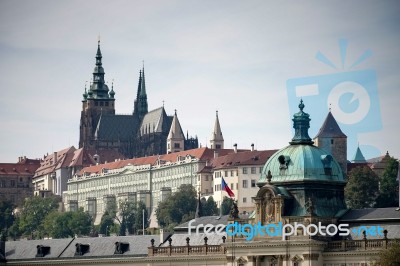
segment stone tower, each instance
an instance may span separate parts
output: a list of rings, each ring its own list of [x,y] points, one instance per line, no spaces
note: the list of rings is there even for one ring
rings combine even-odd
[[[333,156],[339,164],[345,176],[347,173],[347,137],[341,130],[337,122],[330,111],[329,112],[324,122],[317,135],[315,136],[314,141],[316,146],[325,150]]]
[[[178,119],[176,109],[174,114],[169,133],[167,139],[167,153],[169,153],[183,151],[184,149],[185,138],[179,121]]]
[[[83,95],[81,116],[80,123],[80,133],[79,148],[94,149],[96,145],[94,136],[101,114],[115,114],[115,99],[114,97],[115,93],[112,86],[111,92],[105,82],[104,77],[105,73],[102,64],[102,56],[100,48],[100,41],[98,41],[98,46],[96,56],[96,61],[93,76],[93,82],[91,83],[88,92],[85,86],[85,91]]]
[[[214,127],[210,140],[210,145],[211,149],[224,149],[224,139],[222,133],[218,116],[218,111],[216,111],[216,118],[215,120]]]

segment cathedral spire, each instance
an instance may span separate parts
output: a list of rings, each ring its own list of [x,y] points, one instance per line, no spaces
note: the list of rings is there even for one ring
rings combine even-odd
[[[148,112],[148,107],[146,90],[145,81],[144,66],[143,68],[139,73],[139,80],[137,93],[137,97],[135,101],[134,110],[134,114],[135,112],[138,116],[141,121]]]
[[[176,109],[174,114],[169,133],[167,139],[167,151],[168,153],[181,151],[184,150],[184,143],[185,139],[177,114]]]
[[[218,115],[218,111],[216,111],[216,116],[215,120],[214,127],[210,140],[210,145],[212,149],[223,149],[224,147],[224,140],[221,129]]]
[[[308,130],[310,126],[310,121],[309,114],[303,112],[304,106],[302,98],[298,107],[299,107],[300,111],[298,113],[294,114],[292,121],[293,121],[293,127],[295,130],[295,135],[290,143],[290,144],[294,145],[299,144],[312,144],[314,143],[311,139],[308,134]]]
[[[108,99],[109,97],[109,93],[108,95],[109,90],[107,85],[105,84],[104,77],[105,74],[104,69],[102,66],[102,55],[100,47],[100,41],[99,39],[97,50],[95,67],[93,73],[93,82],[90,87],[90,90],[88,90],[92,92],[88,94],[90,98],[101,99]]]

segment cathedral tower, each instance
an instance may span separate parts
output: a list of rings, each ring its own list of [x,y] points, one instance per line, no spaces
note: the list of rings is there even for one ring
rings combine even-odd
[[[146,88],[145,81],[145,77],[144,66],[143,69],[140,71],[138,88],[137,92],[137,96],[134,102],[134,114],[138,116],[139,120],[142,121],[144,117],[148,112],[148,106]]]
[[[114,97],[115,93],[112,86],[111,92],[105,83],[104,78],[105,73],[102,64],[102,56],[100,48],[100,41],[98,41],[98,46],[96,56],[96,61],[93,76],[93,81],[90,85],[88,92],[86,87],[83,95],[81,116],[80,125],[80,135],[79,146],[80,148],[93,149],[96,147],[94,134],[101,114],[115,114],[115,101]]]
[[[176,109],[174,114],[169,133],[167,139],[167,153],[177,152],[182,151],[184,150],[184,146],[185,138],[179,121],[177,116]]]
[[[210,143],[211,149],[224,149],[224,139],[222,133],[218,116],[218,111],[216,111],[216,117],[214,125],[214,128],[211,136]]]

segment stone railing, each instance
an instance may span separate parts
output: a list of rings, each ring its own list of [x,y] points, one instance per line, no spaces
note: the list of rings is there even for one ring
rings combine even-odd
[[[387,236],[387,232],[385,229],[384,234],[384,238],[382,239],[367,239],[365,232],[363,232],[364,237],[360,240],[349,240],[333,241],[328,243],[326,249],[326,251],[341,251],[364,250],[379,250],[386,249],[391,247],[393,243],[398,242],[398,240],[392,239],[388,239]]]
[[[191,246],[189,243],[190,239],[186,238],[187,246],[172,246],[172,238],[168,239],[169,246],[165,247],[154,247],[154,239],[151,240],[151,247],[148,248],[148,256],[169,256],[192,255],[196,255],[219,254],[226,254],[226,248],[220,245],[208,245],[207,242],[208,238],[206,236],[204,239],[205,244],[201,245]],[[223,242],[225,242],[225,238],[223,236]]]

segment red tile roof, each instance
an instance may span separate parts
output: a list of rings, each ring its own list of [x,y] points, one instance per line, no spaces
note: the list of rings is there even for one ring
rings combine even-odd
[[[277,150],[266,150],[264,151],[248,151],[233,153],[231,153],[225,156],[220,156],[212,160],[211,163],[213,169],[221,169],[230,168],[243,165],[264,165],[267,161]]]
[[[167,154],[154,156],[144,157],[118,161],[109,163],[96,165],[88,167],[83,168],[79,173],[80,176],[84,173],[100,173],[103,168],[108,169],[116,169],[121,168],[129,164],[136,165],[143,165],[148,164],[155,165],[158,159],[169,162],[176,162],[178,159],[178,157],[184,157],[189,155],[204,161],[206,160],[210,160],[214,158],[214,149],[210,149],[206,147],[194,149],[178,152]],[[219,149],[218,152],[219,156],[234,152],[232,149]]]
[[[56,152],[57,158],[54,158],[55,153],[53,153],[49,155],[47,155],[41,163],[40,167],[36,170],[35,177],[41,176],[52,172],[59,168],[63,167],[64,162],[66,162],[66,157],[71,158],[71,157],[76,149],[72,146]]]
[[[79,173],[80,176],[84,173],[99,173],[104,169],[116,169],[121,168],[129,164],[134,165],[140,165],[151,164],[151,165],[155,164],[158,158],[158,156],[149,156],[151,157],[134,158],[136,159],[120,160],[118,161],[95,165],[83,168]]]
[[[19,163],[0,163],[0,176],[33,176],[37,168],[38,169],[40,165],[40,160],[36,160],[24,158],[23,160],[18,162]]]

